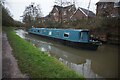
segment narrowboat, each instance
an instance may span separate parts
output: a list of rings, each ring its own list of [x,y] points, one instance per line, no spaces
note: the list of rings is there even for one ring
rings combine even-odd
[[[93,50],[97,50],[97,49],[100,44],[100,43],[99,41],[95,41],[90,39],[89,30],[87,29],[58,29],[44,28],[30,28],[29,30],[28,28],[28,33],[30,33],[38,35],[45,37],[50,38],[65,44],[66,45],[73,46],[71,47],[86,49]]]

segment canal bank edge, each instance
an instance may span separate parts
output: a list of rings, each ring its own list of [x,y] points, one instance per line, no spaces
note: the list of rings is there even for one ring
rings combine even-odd
[[[31,78],[77,78],[86,79],[84,78],[73,71],[69,69],[61,63],[56,59],[47,55],[48,54],[45,54],[28,42],[22,39],[18,36],[17,36],[13,30],[13,28],[5,27],[4,30],[7,33],[8,39],[12,48],[13,48],[13,53],[15,57],[18,61],[18,63],[20,70],[25,74],[29,74],[27,75]],[[55,65],[52,65],[53,64]]]
[[[28,77],[23,74],[21,72],[18,67],[17,62],[15,58],[12,54],[12,49],[9,43],[5,33],[3,31],[2,36],[2,67],[3,65],[2,70],[2,76],[3,80],[5,78],[26,78]]]

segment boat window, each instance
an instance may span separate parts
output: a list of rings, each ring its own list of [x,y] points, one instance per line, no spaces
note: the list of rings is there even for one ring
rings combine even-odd
[[[61,34],[58,32],[56,32],[56,36],[59,36]]]
[[[37,31],[40,32],[40,30]]]
[[[69,33],[64,33],[64,37],[69,37]]]
[[[81,32],[80,37],[82,40],[83,38],[83,32]]]
[[[89,35],[87,31],[84,31],[80,32],[80,39],[83,40],[87,41],[89,37]]]
[[[52,35],[52,32],[50,30],[49,35]]]
[[[42,31],[45,32],[46,32],[46,30]]]

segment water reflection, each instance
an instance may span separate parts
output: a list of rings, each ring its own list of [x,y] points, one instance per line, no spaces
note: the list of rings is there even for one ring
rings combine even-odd
[[[21,30],[16,30],[16,34],[22,38],[25,39],[25,35],[28,34],[28,33],[20,29]]]
[[[23,38],[32,43],[34,43],[32,44],[41,50],[41,51],[48,52],[49,56],[51,56],[55,57],[60,61],[70,68],[71,69],[82,75],[87,78],[103,78],[101,77],[108,78],[114,78],[118,76],[118,48],[116,46],[112,45],[103,45],[99,47],[97,51],[90,51],[79,49],[77,49],[62,45],[57,43],[57,42],[43,38],[42,37],[30,34],[26,34],[26,32],[19,30],[16,31],[17,35],[18,35]]]
[[[28,38],[24,39],[30,42],[34,44],[33,45],[40,49],[41,51],[48,52],[51,50],[51,46],[49,45],[53,45],[52,44],[45,42],[34,39],[35,40]]]
[[[85,63],[79,64],[72,63],[65,60],[61,58],[59,58],[59,60],[71,69],[72,69],[78,73],[83,75],[84,77],[89,78],[103,78],[94,73],[91,69],[91,61],[92,60],[86,59]]]

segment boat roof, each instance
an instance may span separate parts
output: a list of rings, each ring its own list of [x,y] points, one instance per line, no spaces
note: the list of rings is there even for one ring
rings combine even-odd
[[[64,29],[52,28],[33,28],[36,29],[45,29],[58,30],[67,30],[80,31],[89,31],[89,29]]]

